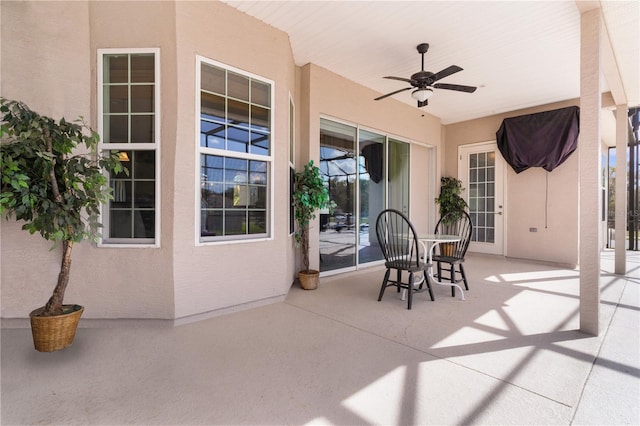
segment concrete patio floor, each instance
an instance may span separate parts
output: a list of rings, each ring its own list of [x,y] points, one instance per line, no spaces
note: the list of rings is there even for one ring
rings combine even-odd
[[[448,288],[436,287],[434,303],[425,292],[415,296],[411,312],[391,288],[380,303],[376,301],[383,274],[381,267],[321,279],[320,287],[313,292],[292,288],[286,301],[176,327],[142,321],[81,322],[73,347],[47,355],[33,350],[29,329],[3,326],[1,340],[1,421],[3,425],[44,424],[110,425],[131,424],[153,425],[320,424],[345,425],[391,424],[525,424],[548,425],[591,424],[640,424],[640,254],[629,252],[627,277],[613,275],[613,252],[603,253],[601,284],[601,336],[593,337],[578,332],[578,272],[549,265],[471,254],[466,263],[471,288],[464,301],[451,297]]]

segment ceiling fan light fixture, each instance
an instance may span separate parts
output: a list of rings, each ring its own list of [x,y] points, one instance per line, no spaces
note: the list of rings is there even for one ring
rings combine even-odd
[[[433,95],[433,90],[429,88],[419,88],[411,93],[411,96],[415,99],[420,102],[424,102],[425,101]]]

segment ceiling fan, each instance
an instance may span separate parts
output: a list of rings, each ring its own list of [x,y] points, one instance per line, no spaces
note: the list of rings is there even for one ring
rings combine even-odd
[[[442,83],[433,84],[439,80],[463,70],[462,68],[456,65],[452,65],[436,73],[429,72],[424,70],[424,54],[429,50],[429,43],[422,43],[417,46],[418,51],[422,57],[422,70],[413,74],[410,78],[406,78],[391,76],[385,76],[384,78],[408,82],[411,86],[386,94],[374,99],[380,100],[398,93],[416,88],[410,95],[417,100],[419,108],[428,105],[428,99],[433,93],[433,89],[443,89],[471,93],[475,92],[476,87],[463,85]]]

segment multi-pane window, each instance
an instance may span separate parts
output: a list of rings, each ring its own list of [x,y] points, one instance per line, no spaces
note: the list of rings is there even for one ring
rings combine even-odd
[[[103,242],[109,244],[157,244],[157,233],[159,217],[158,165],[159,155],[159,78],[158,74],[159,54],[158,49],[132,49],[126,50],[100,49],[99,53],[99,129],[101,136],[101,146],[103,150],[119,151],[121,160],[128,173],[123,172],[110,176],[110,184],[113,190],[113,198],[103,212]]]
[[[272,111],[272,83],[268,81],[204,58],[198,57],[199,110],[200,196],[200,215],[199,240],[203,242],[264,237],[269,236],[269,204],[271,163]]]
[[[495,151],[469,154],[469,207],[471,219],[474,226],[473,230],[472,241],[479,242],[493,243],[495,239]]]

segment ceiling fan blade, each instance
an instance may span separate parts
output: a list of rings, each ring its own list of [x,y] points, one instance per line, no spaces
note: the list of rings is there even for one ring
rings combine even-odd
[[[434,74],[431,78],[434,82],[438,80],[463,70],[464,69],[456,65],[452,65],[442,70],[437,73]]]
[[[393,95],[404,91],[410,90],[414,87],[408,87],[406,88],[400,89],[390,93],[384,95],[374,99],[375,100],[380,100]]]
[[[473,93],[478,88],[476,87],[463,85],[451,84],[442,83],[438,83],[433,85],[434,88],[441,89],[451,90],[469,93]]]
[[[402,81],[409,83],[413,85],[414,83],[414,81],[410,79],[406,78],[391,76],[386,76],[382,78],[397,80]]]
[[[420,108],[428,105],[428,100],[424,100],[426,101],[418,101],[417,103],[417,107]]]

